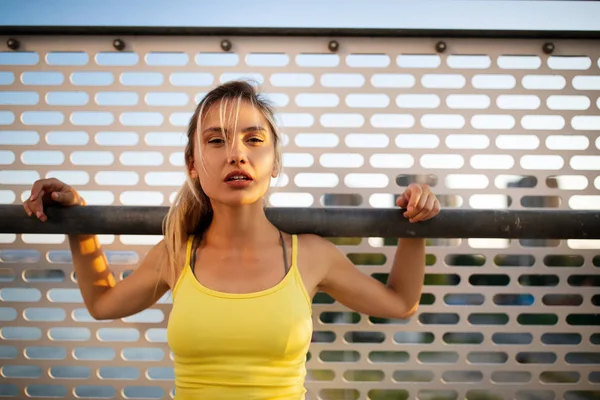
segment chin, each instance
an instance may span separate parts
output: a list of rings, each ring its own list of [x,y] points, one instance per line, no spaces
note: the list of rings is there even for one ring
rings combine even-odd
[[[214,198],[217,202],[231,207],[238,207],[252,205],[259,203],[262,205],[265,193],[258,193],[255,191],[238,190],[240,191],[236,191],[228,193],[222,193]]]
[[[263,199],[254,197],[240,197],[238,198],[230,198],[218,200],[218,202],[225,205],[229,207],[241,207],[254,205],[263,203]]]

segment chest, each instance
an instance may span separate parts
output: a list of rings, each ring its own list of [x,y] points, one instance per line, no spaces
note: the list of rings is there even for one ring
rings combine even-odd
[[[168,325],[168,339],[173,352],[180,357],[210,359],[222,357],[237,357],[275,359],[302,357],[306,352],[310,343],[312,334],[312,319],[310,306],[294,280],[289,279],[276,290],[270,290],[261,294],[238,295],[209,293],[203,288],[198,286],[190,273],[183,280],[174,299]]]
[[[291,257],[284,257],[282,249],[244,250],[230,251],[226,252],[208,248],[200,249],[196,250],[193,271],[195,279],[204,286],[215,291],[238,294],[259,292],[270,288],[282,281],[291,267]]]

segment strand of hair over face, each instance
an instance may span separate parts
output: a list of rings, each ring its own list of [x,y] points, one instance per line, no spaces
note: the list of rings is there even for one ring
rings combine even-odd
[[[267,121],[272,134],[275,148],[275,171],[278,176],[281,171],[282,144],[279,131],[274,116],[273,108],[268,101],[247,82],[233,81],[217,87],[207,94],[205,98],[199,103],[190,121],[187,134],[188,142],[185,150],[186,166],[193,158],[195,149],[202,154],[202,121],[209,109],[220,101],[219,116],[223,138],[227,144],[229,131],[223,128],[232,124],[236,133],[239,114],[242,102],[246,101],[261,112]],[[193,180],[187,170],[185,183],[177,194],[163,223],[164,241],[166,248],[166,259],[161,262],[161,269],[165,270],[163,275],[172,289],[182,268],[185,250],[184,246],[190,234],[197,232],[199,228],[208,226],[212,217],[212,211],[209,198],[203,191],[199,180]],[[202,158],[203,167],[206,173],[206,166]]]

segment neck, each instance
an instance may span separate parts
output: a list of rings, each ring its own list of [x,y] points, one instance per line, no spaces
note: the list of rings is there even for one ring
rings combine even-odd
[[[239,248],[257,244],[264,241],[277,231],[271,222],[266,217],[263,206],[259,203],[249,205],[234,207],[221,204],[213,204],[213,216],[211,224],[207,229],[204,236],[206,244],[218,247]]]

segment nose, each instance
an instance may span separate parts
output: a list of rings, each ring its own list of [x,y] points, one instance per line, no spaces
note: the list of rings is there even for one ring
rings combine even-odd
[[[247,163],[247,155],[245,145],[241,144],[234,140],[228,152],[227,159],[228,164],[234,165],[237,164],[243,164]]]

